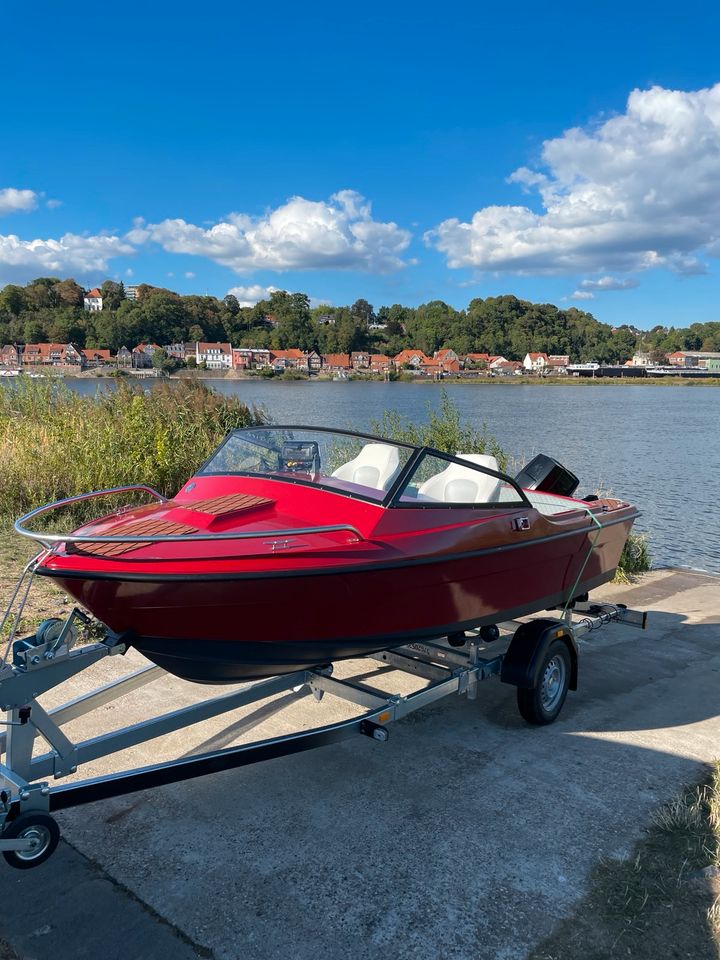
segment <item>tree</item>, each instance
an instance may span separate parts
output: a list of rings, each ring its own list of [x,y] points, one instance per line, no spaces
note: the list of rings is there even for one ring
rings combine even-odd
[[[84,299],[84,290],[72,279],[66,279],[57,283],[53,288],[56,301],[59,306],[83,307]]]
[[[100,290],[103,300],[103,310],[117,310],[125,298],[124,283],[107,280],[102,283]]]
[[[366,326],[373,322],[375,318],[375,316],[372,305],[367,301],[363,299],[358,299],[352,306],[350,309],[350,314]]]
[[[298,348],[302,350],[309,350],[316,349],[317,341],[317,332],[310,315],[309,298],[304,294],[298,293],[290,294],[284,291],[274,291],[270,299],[270,312],[276,319],[278,324],[272,338],[277,342],[277,347],[283,349],[292,348]]]
[[[196,323],[189,327],[188,336],[190,342],[205,342],[206,338],[204,330]]]
[[[156,349],[153,354],[152,361],[153,368],[165,372],[173,372],[179,365],[176,359],[167,355],[165,351],[161,349]]]
[[[8,284],[0,290],[0,308],[18,317],[22,311],[26,309],[27,305],[27,300],[25,292],[21,287],[12,284]]]
[[[227,294],[223,301],[226,310],[232,317],[237,316],[240,310],[239,302],[236,296],[232,294]]]

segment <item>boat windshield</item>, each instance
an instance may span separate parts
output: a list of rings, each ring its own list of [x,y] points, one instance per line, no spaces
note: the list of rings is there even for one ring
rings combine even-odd
[[[296,428],[261,428],[234,431],[203,466],[199,474],[264,476],[287,481],[313,484],[336,492],[382,502],[415,448],[346,433]]]

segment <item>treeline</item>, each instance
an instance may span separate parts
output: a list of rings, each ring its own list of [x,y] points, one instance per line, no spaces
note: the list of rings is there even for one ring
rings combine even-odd
[[[529,350],[569,355],[572,361],[624,362],[640,349],[660,357],[679,349],[720,351],[720,322],[694,324],[687,328],[657,327],[645,332],[628,325],[614,329],[575,307],[564,310],[550,304],[535,304],[509,295],[472,300],[465,310],[456,310],[439,299],[413,308],[400,305],[374,307],[363,298],[345,307],[324,305],[312,308],[307,295],[279,291],[250,308],[240,306],[236,297],[182,296],[167,289],[140,284],[136,300],[126,299],[123,284],[107,280],[102,285],[103,311],[95,313],[83,311],[84,289],[71,279],[39,278],[25,286],[7,285],[0,292],[0,343],[72,342],[79,346],[111,349],[151,342],[162,345],[192,341],[228,341],[237,346],[314,349],[322,353],[342,353],[364,349],[394,355],[404,348],[419,348],[429,355],[443,347],[451,347],[459,353],[484,352],[521,360]]]

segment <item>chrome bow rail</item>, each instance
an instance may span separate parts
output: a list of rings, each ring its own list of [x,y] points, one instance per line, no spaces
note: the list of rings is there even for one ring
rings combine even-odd
[[[188,542],[261,539],[266,538],[278,539],[346,531],[359,540],[365,539],[355,526],[343,524],[241,532],[150,535],[138,535],[58,534],[33,531],[26,528],[25,524],[51,510],[75,504],[82,501],[102,496],[139,491],[145,492],[156,498],[160,503],[169,503],[168,499],[149,486],[139,484],[106,489],[59,500],[32,510],[15,521],[14,528],[17,533],[34,540],[50,550],[54,545],[80,543],[127,543],[148,544],[170,542]],[[190,503],[187,508],[193,509]]]

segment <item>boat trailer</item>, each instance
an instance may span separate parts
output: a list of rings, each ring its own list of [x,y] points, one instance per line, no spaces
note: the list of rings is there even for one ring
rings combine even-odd
[[[359,733],[381,743],[389,739],[388,724],[455,692],[475,700],[479,682],[494,677],[516,686],[519,711],[530,724],[550,724],[560,714],[568,689],[577,689],[578,642],[603,625],[614,622],[645,628],[647,614],[615,604],[584,601],[571,604],[558,616],[508,622],[431,640],[420,640],[370,656],[379,675],[395,669],[427,681],[427,685],[406,695],[391,695],[364,680],[334,678],[332,664],[242,685],[239,689],[76,743],[63,733],[62,726],[165,675],[160,666],[148,665],[47,711],[37,698],[106,657],[123,655],[127,649],[122,639],[108,632],[97,642],[77,644],[82,628],[97,624],[76,607],[65,620],[45,620],[32,636],[14,639],[12,631],[0,667],[0,709],[6,712],[5,731],[0,739],[0,801],[0,851],[11,866],[25,870],[46,861],[56,849],[60,834],[53,812],[162,785],[176,783],[345,740]],[[318,702],[327,694],[361,708],[358,716],[289,734],[60,785],[49,783],[74,774],[84,764],[288,691],[313,695]],[[503,641],[510,641],[504,653],[494,653],[493,646]],[[43,754],[35,744],[41,737],[50,748]]]

